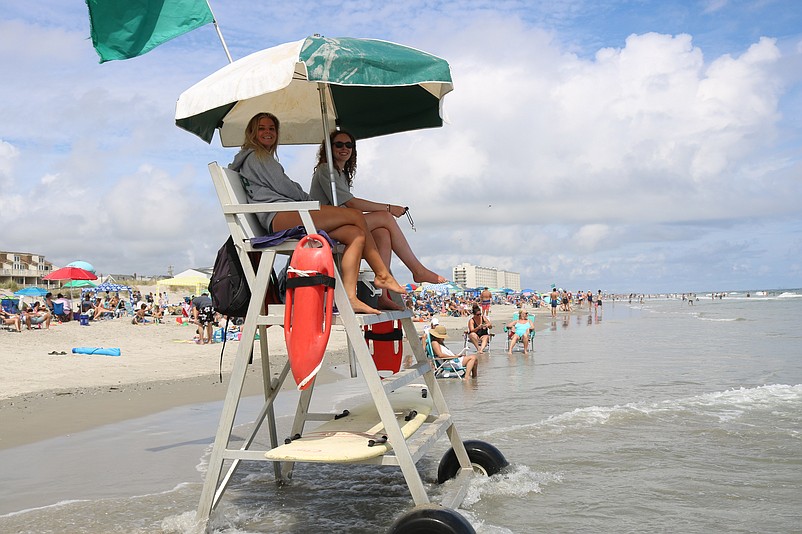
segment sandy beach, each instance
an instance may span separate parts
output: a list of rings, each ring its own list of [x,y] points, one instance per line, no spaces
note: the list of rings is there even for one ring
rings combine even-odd
[[[221,344],[198,345],[193,342],[195,326],[178,324],[174,317],[167,316],[162,324],[133,325],[127,318],[101,320],[83,327],[75,321],[62,324],[52,323],[50,329],[25,330],[21,333],[0,330],[0,371],[6,379],[0,394],[0,412],[3,422],[0,432],[0,449],[9,448],[161,411],[183,405],[223,399],[238,343],[229,341],[226,345],[223,363],[223,384],[219,380]],[[348,364],[346,335],[342,326],[334,326],[326,355],[326,370],[341,372]],[[286,360],[283,332],[279,327],[268,328],[268,345],[271,351],[271,373],[277,375]],[[256,353],[246,381],[247,392],[254,395],[262,392],[260,356],[257,342]],[[448,328],[452,344],[460,341],[468,318],[440,317],[441,323]],[[120,347],[121,356],[72,354],[73,347]],[[514,311],[512,306],[494,306],[493,314],[507,321]],[[321,380],[336,380],[337,372],[320,374]],[[496,324],[496,332],[501,332],[501,324]],[[424,323],[416,323],[420,331]]]

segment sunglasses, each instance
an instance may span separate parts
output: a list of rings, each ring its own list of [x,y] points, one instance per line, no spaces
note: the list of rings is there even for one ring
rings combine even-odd
[[[354,143],[349,141],[349,142],[336,141],[331,144],[336,148],[344,148],[353,149],[355,145]]]
[[[413,231],[416,231],[415,225],[408,206],[404,208],[404,213],[406,214],[408,221]]]

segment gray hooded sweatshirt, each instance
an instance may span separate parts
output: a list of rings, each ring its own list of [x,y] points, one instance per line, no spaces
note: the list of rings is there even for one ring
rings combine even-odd
[[[291,180],[286,174],[281,164],[273,157],[260,158],[252,149],[241,149],[228,168],[238,172],[250,203],[266,203],[300,201],[308,201],[312,199],[302,188],[299,184]],[[257,217],[260,223],[268,232],[272,232],[271,224],[276,213],[258,213]]]

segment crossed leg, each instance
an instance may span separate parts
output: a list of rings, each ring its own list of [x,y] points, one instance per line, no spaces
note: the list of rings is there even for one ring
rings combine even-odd
[[[374,283],[378,288],[404,294],[407,290],[395,280],[380,254],[362,213],[354,209],[321,205],[321,210],[309,212],[316,228],[326,231],[331,237],[346,245],[342,260],[342,276],[344,287],[352,307],[356,313],[380,313],[380,311],[360,301],[356,295],[356,286],[361,260],[364,258],[375,274]],[[300,214],[293,212],[280,212],[275,216],[272,226],[277,231],[293,227],[301,224]]]

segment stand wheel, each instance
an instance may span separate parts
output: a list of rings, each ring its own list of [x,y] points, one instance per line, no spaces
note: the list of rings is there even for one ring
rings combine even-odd
[[[474,527],[461,515],[452,509],[430,504],[417,507],[397,518],[389,530],[387,534],[475,534]]]
[[[503,454],[494,446],[488,443],[477,440],[468,440],[463,442],[474,470],[476,472],[486,476],[491,476],[496,474],[509,464]],[[446,453],[441,460],[438,469],[438,483],[442,483],[456,476],[461,467],[452,447]]]

